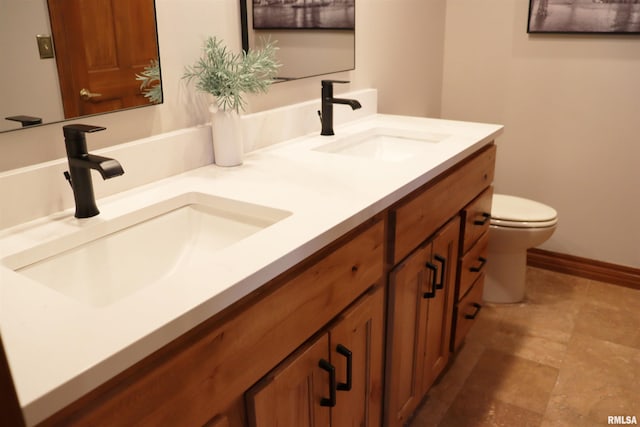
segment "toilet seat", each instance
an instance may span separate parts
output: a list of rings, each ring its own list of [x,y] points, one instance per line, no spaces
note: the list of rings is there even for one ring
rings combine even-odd
[[[531,200],[515,196],[499,194],[494,194],[492,199],[491,226],[515,228],[545,228],[555,226],[558,220],[556,210],[544,204]]]

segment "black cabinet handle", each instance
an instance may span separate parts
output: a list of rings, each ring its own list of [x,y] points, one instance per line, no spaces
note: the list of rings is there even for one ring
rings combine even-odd
[[[319,363],[319,367],[329,373],[330,381],[330,398],[321,398],[320,406],[333,407],[336,405],[336,376],[335,367],[325,359],[320,359]]]
[[[482,307],[482,305],[478,303],[472,303],[472,304],[475,309],[474,313],[472,314],[467,314],[465,315],[465,319],[469,319],[472,320],[476,318]]]
[[[344,383],[341,382],[337,384],[337,390],[344,391],[350,391],[352,388],[352,367],[353,369],[352,362],[353,362],[352,357],[352,352],[348,348],[341,344],[337,344],[336,351],[341,355],[345,356],[347,365],[346,372],[346,382]]]
[[[470,271],[473,272],[479,272],[483,268],[487,261],[487,259],[483,257],[478,257],[478,261],[481,263],[478,266],[474,267],[470,267]]]
[[[432,291],[425,292],[422,297],[426,299],[434,298],[436,294],[437,288],[438,290],[437,283],[437,277],[438,267],[435,265],[429,262],[425,263],[425,267],[432,271]]]
[[[446,258],[436,254],[435,256],[434,254],[434,259],[441,264],[440,269],[440,281],[439,283],[435,285],[436,289],[443,289],[445,280],[446,268]]]
[[[474,220],[474,225],[482,226],[486,224],[489,220],[491,216],[491,214],[489,213],[482,213],[482,219],[480,220]]]

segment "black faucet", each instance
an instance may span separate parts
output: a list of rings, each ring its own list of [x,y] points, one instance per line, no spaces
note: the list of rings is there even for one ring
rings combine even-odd
[[[354,110],[361,108],[361,104],[357,100],[336,98],[333,97],[333,83],[349,83],[349,81],[339,80],[322,80],[321,106],[320,121],[321,119],[322,128],[321,135],[334,135],[333,126],[333,104],[342,104],[349,105]]]
[[[64,125],[63,130],[69,167],[69,171],[64,173],[73,190],[76,208],[75,217],[80,218],[87,218],[100,214],[96,205],[90,170],[95,169],[100,173],[103,179],[107,179],[121,175],[125,172],[117,160],[88,153],[85,134],[107,129],[103,127],[80,124]]]
[[[25,115],[19,115],[15,116],[5,117],[6,120],[20,122],[22,127],[32,126],[35,125],[42,124],[42,119],[38,117],[29,116]]]

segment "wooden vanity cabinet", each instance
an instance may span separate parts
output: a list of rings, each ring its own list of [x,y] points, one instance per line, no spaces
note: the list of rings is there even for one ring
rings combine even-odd
[[[350,426],[377,427],[381,426],[382,406],[384,308],[384,287],[378,286],[362,298],[342,315],[323,333],[292,355],[246,393],[248,425],[252,427],[292,426],[298,427],[327,426]]]
[[[450,169],[391,208],[389,212],[389,241],[387,263],[392,266],[389,276],[385,385],[384,425],[389,427],[402,426],[409,420],[431,386],[444,369],[449,359],[454,325],[454,306],[457,301],[459,277],[460,249],[466,242],[461,237],[462,223],[469,216],[460,216],[463,209],[488,188],[493,180],[496,150],[495,145],[489,145]]]
[[[486,234],[466,225],[476,217],[474,206],[483,212],[487,197],[476,199],[493,181],[496,147],[490,143],[436,177],[386,210],[363,222],[345,235],[141,361],[44,421],[43,426],[112,426],[116,425],[225,427],[289,425],[376,426],[400,426],[409,419],[428,390],[447,365],[452,347],[456,349],[474,320],[476,300],[482,296],[482,271],[475,275],[462,272],[462,265],[474,264],[483,253]],[[346,373],[351,372],[351,391],[342,390],[347,382]]]
[[[328,325],[374,285],[382,282],[384,254],[384,220],[378,215],[363,224],[282,275],[117,376],[43,422],[47,426],[108,426],[129,425],[152,426],[214,426],[237,427],[247,425],[243,398],[247,391],[304,343]],[[374,379],[376,358],[372,353],[384,338],[380,326],[371,329],[371,361],[370,399],[381,399],[378,382]],[[366,332],[357,324],[357,337],[350,336],[351,331],[344,331],[336,324],[331,336],[342,343],[352,339],[354,349],[364,344],[356,341]],[[351,319],[361,319],[358,309],[345,315],[344,325],[350,325]],[[329,355],[339,373],[347,369],[336,355]],[[370,323],[380,322],[378,317]]]

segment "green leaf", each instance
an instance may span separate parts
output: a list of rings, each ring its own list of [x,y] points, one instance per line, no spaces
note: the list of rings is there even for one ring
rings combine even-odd
[[[191,66],[185,67],[185,72],[183,76],[187,81],[196,80],[196,88],[203,92],[209,93],[216,97],[219,108],[226,110],[244,110],[246,104],[244,93],[265,93],[276,76],[280,66],[275,57],[277,49],[275,42],[267,41],[262,49],[258,49],[248,52],[235,53],[228,51],[225,45],[215,37],[210,37],[204,42],[202,56]]]
[[[136,80],[141,81],[140,89],[143,93],[150,103],[162,103],[162,83],[160,77],[160,70],[159,61],[156,59],[152,59],[141,74],[136,74]]]

